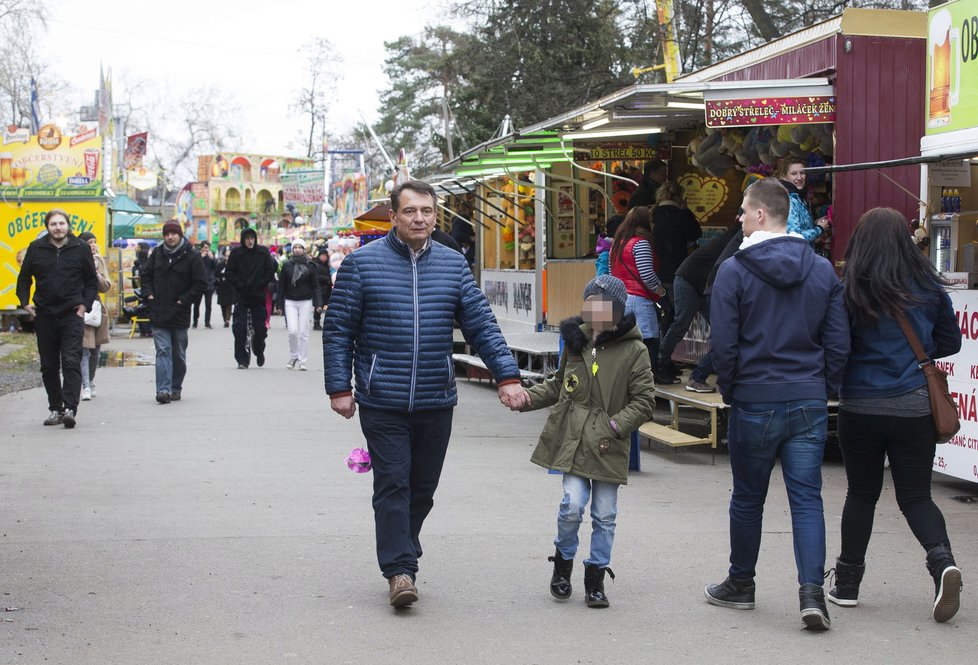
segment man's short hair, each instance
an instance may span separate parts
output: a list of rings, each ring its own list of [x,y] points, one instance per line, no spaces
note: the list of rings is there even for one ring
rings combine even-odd
[[[786,225],[790,207],[789,197],[787,191],[778,179],[772,177],[758,181],[749,186],[744,193],[744,198],[749,199],[753,206],[764,209],[772,219]]]
[[[398,211],[401,192],[405,190],[409,190],[422,195],[427,195],[431,197],[433,205],[437,203],[437,194],[434,188],[426,182],[415,180],[410,180],[396,186],[392,191],[390,197],[391,207],[394,212]]]

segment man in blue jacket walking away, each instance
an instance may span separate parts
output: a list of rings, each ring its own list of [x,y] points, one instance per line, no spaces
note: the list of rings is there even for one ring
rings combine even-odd
[[[802,622],[808,629],[825,630],[831,627],[823,592],[825,540],[821,468],[827,432],[827,397],[838,391],[850,346],[848,319],[844,308],[842,287],[829,261],[816,255],[801,235],[787,234],[788,194],[774,178],[753,183],[745,192],[741,216],[745,238],[739,251],[720,265],[711,300],[711,345],[721,396],[731,407],[728,436],[733,488],[730,504],[730,565],[727,580],[704,589],[709,603],[736,609],[754,609],[755,569],[761,542],[763,508],[776,458],[780,457],[785,486],[789,497]]]
[[[457,320],[468,343],[474,347],[498,383],[500,401],[511,408],[520,409],[527,399],[520,383],[520,372],[484,296],[461,254],[430,239],[436,223],[437,194],[429,184],[410,180],[397,186],[391,193],[391,230],[388,235],[349,254],[340,266],[323,326],[325,386],[333,410],[346,418],[353,418],[359,404],[360,420],[373,465],[373,499],[378,563],[389,584],[389,603],[396,608],[409,606],[418,599],[415,579],[422,550],[419,537],[423,521],[431,510],[451,432],[453,411],[457,398],[452,356],[453,322]]]

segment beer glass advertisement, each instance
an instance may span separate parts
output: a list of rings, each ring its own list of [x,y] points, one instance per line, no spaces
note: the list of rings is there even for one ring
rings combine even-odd
[[[0,202],[0,310],[13,310],[19,306],[16,294],[16,280],[28,246],[33,241],[45,230],[44,221],[45,214],[53,207],[62,207],[68,214],[72,233],[77,234],[86,231],[94,233],[99,244],[100,251],[104,256],[106,237],[106,208],[103,202],[66,202],[62,204],[47,202],[26,202],[19,204],[8,202]]]
[[[926,134],[931,135],[971,128],[978,126],[978,87],[974,83],[978,74],[978,0],[958,0],[928,11],[927,70],[927,105]]]
[[[88,130],[83,127],[73,136],[65,134],[54,124],[41,126],[37,135],[30,135],[27,129],[6,130],[0,148],[0,192],[7,200],[19,198],[102,197],[102,140],[93,129]]]

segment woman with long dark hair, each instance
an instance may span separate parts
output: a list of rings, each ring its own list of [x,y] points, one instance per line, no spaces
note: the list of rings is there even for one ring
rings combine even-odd
[[[938,622],[948,621],[958,611],[962,572],[955,565],[943,515],[931,498],[931,476],[937,436],[931,413],[926,380],[898,320],[905,316],[930,359],[949,356],[961,350],[961,334],[943,279],[913,243],[907,218],[891,208],[874,208],[863,215],[853,232],[845,255],[844,296],[850,319],[852,345],[840,393],[838,430],[849,487],[842,516],[842,548],[835,567],[835,585],[828,594],[829,601],[841,606],[856,606],[877,502],[882,491],[885,457],[889,459],[896,500],[915,537],[926,552],[926,565],[936,584],[932,616]]]
[[[656,383],[677,383],[678,379],[662,375],[655,370],[660,340],[656,301],[667,292],[656,274],[654,255],[652,247],[652,213],[648,207],[640,206],[630,210],[616,232],[610,253],[611,274],[625,283],[627,294],[625,312],[635,314],[637,324],[649,353]]]

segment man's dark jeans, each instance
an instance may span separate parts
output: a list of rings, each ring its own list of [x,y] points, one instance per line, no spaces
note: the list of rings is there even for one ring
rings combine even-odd
[[[212,298],[214,293],[214,289],[207,289],[193,304],[193,324],[196,326],[199,320],[201,301],[203,300],[205,311],[204,317],[205,325],[209,326],[211,321],[212,303]]]
[[[373,503],[376,533],[376,548],[379,565],[386,579],[403,572],[415,577],[422,552],[419,536],[423,523],[433,506],[433,496],[438,484],[451,432],[453,408],[409,413],[361,407],[359,409],[361,427],[367,442],[373,468]]]
[[[692,285],[680,276],[676,276],[672,288],[671,295],[675,316],[662,340],[657,361],[660,365],[671,362],[672,355],[677,345],[682,341],[698,311],[707,321],[709,314],[705,298],[698,293]]]
[[[34,322],[43,384],[48,396],[49,410],[59,412],[66,408],[77,412],[79,403],[82,380],[81,370],[82,343],[84,331],[84,319],[77,315],[76,309],[70,309],[60,314],[55,314],[38,309]]]
[[[250,316],[253,329],[251,345],[251,352],[257,356],[264,354],[267,331],[266,322],[267,312],[265,303],[253,304],[236,303],[234,307],[232,318],[232,331],[234,338],[234,355],[238,365],[250,366],[250,355],[247,349],[247,333],[248,317]]]

